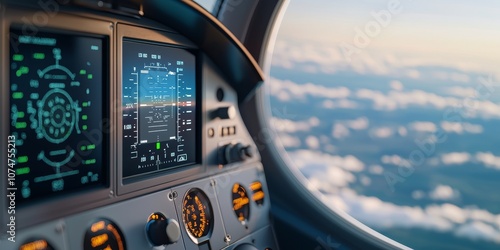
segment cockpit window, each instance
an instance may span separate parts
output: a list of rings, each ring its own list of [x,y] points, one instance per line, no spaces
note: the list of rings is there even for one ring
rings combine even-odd
[[[194,0],[194,1],[214,15],[217,15],[221,2],[225,1],[223,0]]]
[[[500,50],[500,3],[485,1],[416,1],[404,0],[368,1],[295,0],[290,2],[275,45],[270,78],[267,83],[273,117],[271,123],[279,135],[278,142],[284,146],[290,158],[308,180],[307,187],[321,191],[327,197],[328,205],[342,209],[360,221],[393,239],[415,249],[500,249],[500,154],[498,129],[500,125]]]

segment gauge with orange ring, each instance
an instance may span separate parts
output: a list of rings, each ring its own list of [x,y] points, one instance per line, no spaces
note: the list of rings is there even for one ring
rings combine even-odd
[[[126,250],[125,239],[122,233],[116,224],[111,221],[107,219],[99,219],[92,223],[90,227],[86,231],[84,238],[83,249],[86,250]]]
[[[213,212],[211,204],[208,198],[205,193],[201,190],[197,188],[193,188],[188,191],[185,196],[182,203],[182,216],[184,225],[189,236],[196,244],[198,244],[208,240],[213,229]]]

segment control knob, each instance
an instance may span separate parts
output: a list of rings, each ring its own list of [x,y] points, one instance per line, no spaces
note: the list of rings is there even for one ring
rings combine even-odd
[[[232,118],[236,117],[236,109],[233,105],[225,107],[220,107],[214,111],[212,112],[212,116],[215,120],[215,118],[226,119],[234,119]]]
[[[147,237],[150,242],[153,246],[160,246],[174,243],[178,241],[180,237],[180,229],[179,224],[176,220],[172,219],[167,219],[163,214],[159,213],[154,213],[149,216],[148,221],[145,228]]]
[[[244,146],[242,143],[237,143],[235,144],[228,144],[219,149],[219,154],[220,164],[228,164],[230,163],[243,161],[254,156],[254,152],[253,148],[249,145]]]

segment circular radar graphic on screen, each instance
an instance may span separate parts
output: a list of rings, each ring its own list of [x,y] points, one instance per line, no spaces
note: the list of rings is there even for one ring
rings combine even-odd
[[[73,130],[75,123],[75,118],[78,114],[77,106],[67,92],[61,89],[53,89],[45,94],[43,98],[39,103],[39,110],[38,114],[40,127],[41,127],[40,132],[47,141],[58,144],[66,140],[70,135]]]
[[[75,126],[78,134],[80,134],[78,127],[74,125],[78,122],[78,120],[80,109],[77,102],[74,102],[68,92],[63,89],[67,84],[56,81],[60,80],[64,81],[68,79],[74,80],[76,75],[69,70],[69,69],[59,64],[59,62],[62,58],[60,49],[54,48],[52,52],[56,61],[54,65],[49,66],[42,70],[38,70],[38,75],[41,79],[54,80],[49,85],[52,89],[46,93],[42,99],[38,103],[38,121],[39,127],[37,128],[38,138],[44,138],[48,141],[55,144],[59,144],[65,141],[71,134]],[[57,73],[52,73],[53,71],[57,71]],[[73,80],[71,84],[75,83]],[[61,70],[63,74],[60,74]]]

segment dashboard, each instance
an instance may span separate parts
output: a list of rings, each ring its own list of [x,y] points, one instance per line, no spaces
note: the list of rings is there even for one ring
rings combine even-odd
[[[1,137],[8,140],[2,147],[2,160],[8,163],[2,170],[2,207],[7,208],[1,217],[0,249],[40,250],[47,249],[103,249],[107,250],[150,249],[278,249],[270,216],[270,198],[260,155],[239,111],[239,105],[262,80],[260,70],[249,54],[225,29],[218,26],[194,3],[175,1],[151,5],[149,13],[142,4],[130,0],[118,5],[116,1],[27,2],[12,1],[2,5],[1,38]]]

